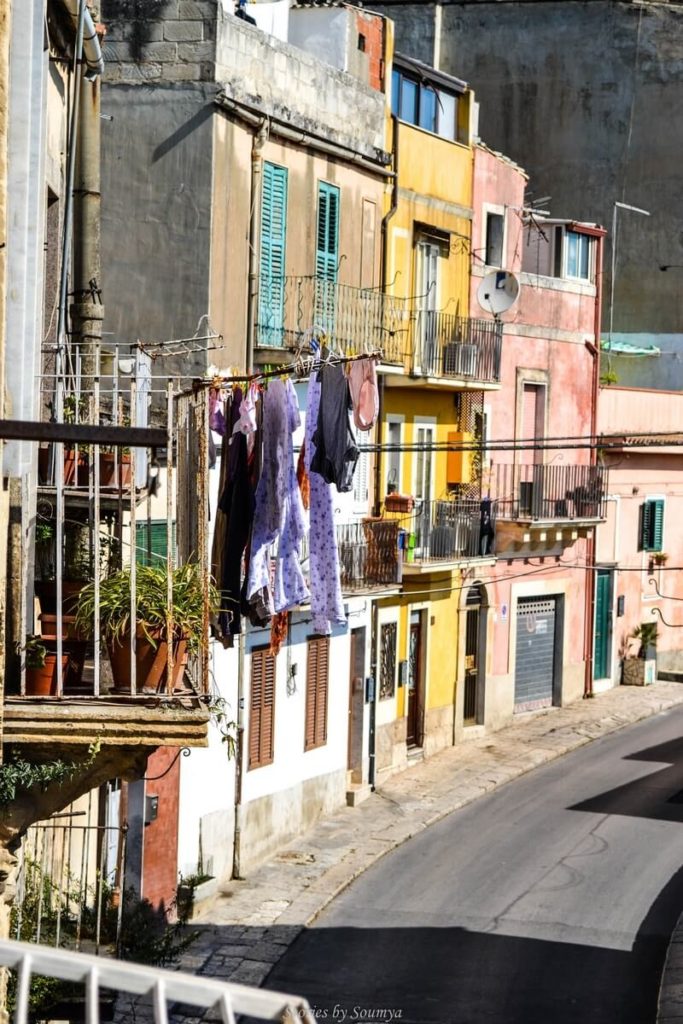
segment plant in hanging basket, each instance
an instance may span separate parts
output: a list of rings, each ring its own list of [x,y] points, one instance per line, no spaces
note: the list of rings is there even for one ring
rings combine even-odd
[[[167,689],[168,630],[167,573],[165,566],[140,566],[136,567],[136,608],[135,641],[136,689]],[[188,563],[172,571],[172,605],[170,610],[173,627],[171,639],[174,665],[171,689],[179,687],[189,655],[197,653],[204,640],[204,581],[201,569],[196,563]],[[131,692],[131,574],[128,566],[99,581],[99,616],[101,635],[108,649],[115,689]],[[91,631],[95,613],[95,583],[88,583],[81,592],[76,610],[76,625],[80,633]],[[209,590],[210,613],[219,607],[218,593],[211,584]]]

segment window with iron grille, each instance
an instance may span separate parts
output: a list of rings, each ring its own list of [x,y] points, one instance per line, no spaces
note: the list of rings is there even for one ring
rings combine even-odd
[[[329,673],[329,636],[311,637],[308,642],[305,723],[305,751],[325,745],[327,740],[328,683]]]
[[[397,622],[383,623],[380,629],[380,662],[379,685],[379,699],[388,699],[394,696],[395,688],[396,660],[397,634]]]
[[[663,532],[664,499],[649,499],[641,505],[640,526],[640,550],[648,552],[662,552]]]
[[[275,693],[275,659],[269,652],[269,648],[259,648],[251,651],[251,672],[248,759],[248,768],[250,769],[272,764],[274,755],[274,715]]]

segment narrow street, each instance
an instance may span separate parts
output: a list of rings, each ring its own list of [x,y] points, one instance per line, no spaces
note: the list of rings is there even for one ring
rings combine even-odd
[[[647,1024],[655,1019],[659,978],[669,936],[683,905],[683,709],[677,708],[582,748],[478,800],[414,837],[366,872],[328,907],[312,928],[306,929],[271,973],[267,986],[306,995],[321,1020],[400,1020],[417,1024],[495,1022],[510,1024],[568,1024],[575,1021]]]

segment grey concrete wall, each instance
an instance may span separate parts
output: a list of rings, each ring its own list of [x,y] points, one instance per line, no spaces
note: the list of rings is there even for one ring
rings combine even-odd
[[[683,263],[683,234],[678,213],[683,205],[679,116],[683,99],[683,6],[676,4],[635,4],[611,0],[502,3],[481,1],[445,5],[442,11],[441,68],[470,82],[481,104],[480,133],[485,142],[516,160],[531,174],[531,188],[537,196],[552,195],[552,214],[596,221],[610,227],[615,198],[652,211],[650,218],[620,213],[614,323],[617,332],[681,332],[681,271],[660,273],[659,263]],[[397,48],[428,60],[425,43],[434,21],[432,4],[381,4],[378,9],[397,22]],[[611,264],[608,245],[606,268]]]
[[[164,81],[169,82],[211,80],[214,72],[216,19],[223,16],[221,0],[147,0],[143,5],[136,0],[102,0],[102,18],[107,27],[103,50],[106,68],[105,82],[126,81],[140,83],[150,81]]]
[[[104,85],[101,109],[113,119],[102,124],[102,264],[106,269],[106,338],[125,344],[141,340],[155,341],[193,336],[200,317],[209,310],[210,229],[211,221],[213,87],[200,85]],[[167,361],[160,372],[177,372],[178,366]],[[192,361],[184,358],[184,373],[194,373]]]
[[[230,97],[255,106],[271,115],[372,157],[384,147],[384,96],[346,73],[323,63],[311,54],[271,36],[252,25],[231,17],[224,17],[218,25],[216,60],[216,77]]]

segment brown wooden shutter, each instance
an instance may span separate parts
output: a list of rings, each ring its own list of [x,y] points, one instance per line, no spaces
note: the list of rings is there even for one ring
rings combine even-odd
[[[328,685],[329,665],[329,637],[317,637],[308,640],[305,722],[305,751],[324,745],[327,739]]]
[[[248,769],[254,768],[272,763],[274,754],[274,715],[275,693],[275,660],[267,647],[251,651],[251,673],[248,760]]]

